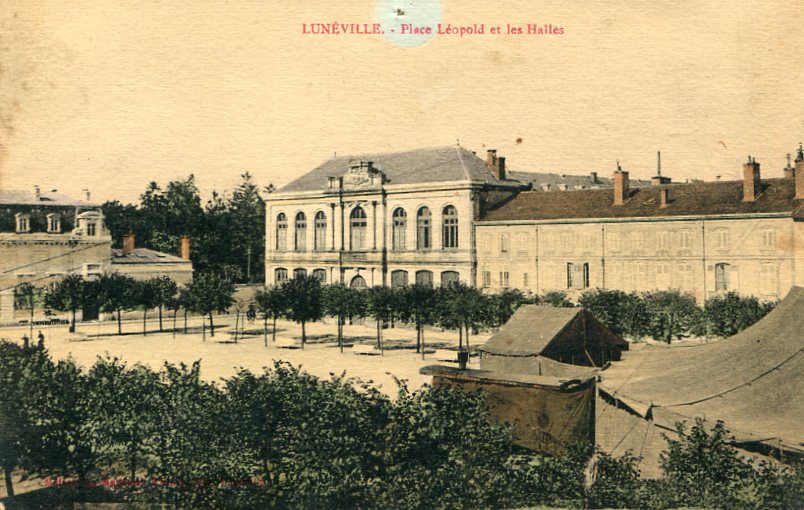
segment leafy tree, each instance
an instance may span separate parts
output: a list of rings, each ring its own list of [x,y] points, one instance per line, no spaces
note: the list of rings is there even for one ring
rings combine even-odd
[[[382,335],[382,329],[386,323],[390,322],[396,313],[398,302],[395,290],[388,287],[379,286],[368,288],[365,292],[365,296],[366,310],[369,316],[375,318],[377,330],[377,347],[383,350]]]
[[[733,291],[724,295],[711,298],[704,303],[704,320],[697,329],[697,334],[710,334],[725,337],[731,336],[756,323],[774,308],[777,303],[761,303],[757,298],[741,296]]]
[[[342,353],[344,348],[343,331],[347,319],[361,317],[365,315],[366,306],[363,293],[356,289],[351,288],[341,283],[336,283],[323,288],[323,302],[325,314],[336,319],[338,344]]]
[[[302,348],[304,348],[306,341],[306,331],[305,327],[307,322],[320,320],[323,314],[321,283],[319,279],[311,275],[298,275],[293,278],[282,285],[282,291],[287,301],[286,317],[291,320],[300,324],[302,329]]]
[[[51,283],[47,290],[45,302],[47,307],[59,311],[71,313],[71,318],[69,330],[73,334],[76,329],[76,312],[82,307],[85,297],[85,282],[82,276],[74,274],[65,276],[60,281]]]
[[[48,385],[51,364],[46,351],[38,349],[26,349],[12,342],[0,341],[0,418],[0,467],[3,471],[6,490],[6,494],[13,499],[14,495],[12,472],[19,467],[35,470],[39,451],[40,430],[31,413],[36,410],[36,400],[31,398]]]
[[[131,295],[132,305],[136,305],[142,308],[143,316],[143,336],[147,335],[147,311],[155,307],[159,299],[158,294],[160,290],[158,286],[159,284],[156,279],[149,279],[147,280],[138,280],[134,281],[131,290]]]
[[[15,307],[19,309],[25,309],[29,311],[29,334],[28,338],[32,341],[33,337],[33,327],[35,308],[41,299],[42,289],[39,288],[30,283],[26,282],[17,285],[14,289]]]
[[[417,332],[417,341],[416,348],[417,352],[421,352],[423,357],[425,353],[424,344],[425,340],[424,335],[424,326],[433,322],[435,318],[436,304],[436,292],[432,287],[416,283],[415,285],[404,287],[399,291],[399,311],[400,319],[405,323],[415,325]]]
[[[213,338],[214,334],[213,312],[224,313],[231,307],[234,302],[235,285],[232,281],[225,277],[214,273],[203,273],[196,276],[187,287],[188,299],[191,309],[203,315],[208,316],[210,327],[210,333]]]
[[[556,307],[566,308],[570,308],[575,305],[567,298],[566,292],[562,291],[550,291],[543,294],[540,298],[540,302],[545,305]]]
[[[683,423],[677,423],[676,428],[678,438],[665,436],[668,443],[668,449],[660,455],[660,464],[665,477],[665,483],[669,485],[666,496],[670,500],[671,507],[744,508],[737,498],[744,480],[750,479],[753,474],[751,467],[740,459],[736,450],[729,444],[730,438],[722,422],[717,422],[713,427],[709,427],[698,418],[689,431]]]
[[[477,288],[468,286],[462,283],[456,283],[440,289],[438,293],[439,309],[439,322],[448,329],[457,329],[459,333],[459,350],[463,350],[464,333],[466,341],[467,350],[469,350],[469,340],[471,330],[478,329],[489,321],[490,300]]]
[[[136,281],[131,277],[118,273],[108,273],[101,276],[98,280],[97,289],[98,295],[97,300],[101,309],[106,312],[115,312],[117,319],[118,331],[118,335],[122,335],[122,312],[133,308],[137,305],[136,298]]]
[[[643,299],[645,300],[648,312],[652,319],[648,325],[650,335],[654,338],[660,338],[670,343],[674,336],[677,339],[690,332],[702,315],[701,311],[696,305],[695,299],[692,295],[683,294],[677,290],[657,291],[643,294]]]
[[[627,307],[627,302],[629,298],[628,294],[619,290],[598,289],[585,291],[579,298],[579,305],[587,310],[595,316],[595,318],[608,327],[615,335],[622,336],[625,334],[625,319]]]
[[[259,193],[259,188],[253,181],[252,176],[247,172],[241,175],[241,181],[235,189],[229,204],[229,225],[231,230],[232,242],[231,246],[238,249],[233,250],[229,262],[238,266],[245,275],[245,281],[250,282],[262,279],[264,274],[265,224],[265,204]]]
[[[261,290],[256,293],[255,299],[260,310],[263,316],[264,324],[264,343],[267,348],[268,343],[267,328],[267,322],[269,318],[273,320],[272,333],[272,341],[276,341],[276,321],[285,314],[287,307],[285,298],[282,287],[272,286],[265,290]]]
[[[131,204],[123,204],[117,200],[105,202],[102,206],[105,224],[112,236],[114,246],[118,248],[122,248],[122,240],[123,236],[130,232],[135,234],[138,239],[144,239],[149,238],[145,234],[141,220],[141,214],[137,207]]]
[[[162,425],[154,420],[162,389],[158,374],[139,364],[129,368],[117,358],[100,358],[89,371],[86,384],[97,397],[90,418],[97,428],[92,432],[98,437],[99,444],[109,445],[110,456],[106,461],[107,465],[125,465],[130,479],[135,480],[139,463],[147,457],[157,455],[151,439]]]
[[[178,291],[178,286],[169,276],[162,276],[153,278],[151,282],[154,288],[154,304],[158,307],[159,317],[159,328],[160,332],[163,331],[163,308],[167,306],[169,302],[174,299]],[[175,328],[175,314],[174,316],[174,330]]]

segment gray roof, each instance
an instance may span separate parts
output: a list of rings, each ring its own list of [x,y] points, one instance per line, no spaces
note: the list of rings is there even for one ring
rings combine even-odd
[[[0,205],[28,205],[51,206],[74,207],[100,207],[100,204],[77,200],[63,194],[53,192],[47,193],[41,193],[37,196],[35,193],[31,192],[11,190],[0,191]]]
[[[490,183],[501,183],[492,173],[481,158],[464,148],[457,146],[447,146],[388,153],[352,155],[332,158],[306,174],[278,190],[280,193],[321,190],[328,186],[328,177],[341,177],[349,171],[349,163],[353,161],[373,161],[373,167],[384,173],[390,184],[408,184],[472,180]],[[515,180],[508,183],[516,184]]]
[[[592,189],[613,188],[613,183],[612,178],[602,177],[596,173],[594,177],[591,172],[587,175],[562,173],[538,172],[529,172],[512,170],[507,172],[509,178],[518,180],[523,183],[532,185],[535,191],[566,190]],[[640,187],[650,185],[650,181],[631,179],[629,184],[633,187]]]
[[[583,309],[577,308],[560,308],[548,306],[532,305],[524,305],[519,308],[505,325],[487,341],[482,350],[494,354],[501,354],[518,356],[539,355]]]
[[[112,264],[190,264],[191,262],[176,256],[144,248],[135,248],[132,252],[126,253],[121,249],[112,249]]]

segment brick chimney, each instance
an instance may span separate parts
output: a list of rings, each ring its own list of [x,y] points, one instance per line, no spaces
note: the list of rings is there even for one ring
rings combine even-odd
[[[122,240],[123,248],[123,253],[126,254],[130,253],[134,250],[136,245],[136,241],[135,234],[130,232],[123,236]]]
[[[787,161],[786,167],[784,167],[783,172],[784,178],[791,179],[795,178],[795,168],[791,164],[791,154],[787,153],[786,157]]]
[[[496,149],[488,149],[487,152],[486,164],[488,168],[492,171],[493,175],[499,180],[506,180],[505,157],[498,157]]]
[[[660,208],[667,208],[669,203],[669,188],[662,188],[660,191]]]
[[[497,161],[497,168],[496,177],[500,180],[506,180],[506,173],[505,164],[506,158],[501,156]]]
[[[657,174],[651,178],[651,185],[659,185],[668,184],[671,182],[671,178],[662,175],[661,170],[661,152],[657,150]]]
[[[747,162],[743,164],[743,182],[744,196],[743,201],[750,202],[755,201],[761,191],[760,170],[760,164],[756,162],[756,160],[749,155]]]
[[[613,175],[614,195],[614,206],[622,206],[628,198],[629,194],[629,172],[622,170],[618,160],[617,165],[617,169]]]
[[[795,188],[796,190],[795,199],[804,199],[804,149],[801,143],[797,151],[797,156],[795,160]]]
[[[188,261],[190,260],[191,244],[191,238],[185,235],[181,237],[181,258]]]

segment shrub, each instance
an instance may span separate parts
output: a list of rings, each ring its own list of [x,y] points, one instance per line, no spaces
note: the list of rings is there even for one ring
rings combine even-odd
[[[731,336],[754,324],[765,316],[775,307],[777,303],[761,303],[756,297],[743,297],[732,291],[724,295],[711,298],[704,303],[704,321],[701,321],[696,333],[700,335],[706,334],[725,337]]]

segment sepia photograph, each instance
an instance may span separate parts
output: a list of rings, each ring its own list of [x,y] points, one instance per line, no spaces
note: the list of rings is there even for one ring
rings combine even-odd
[[[804,40],[800,4],[775,0],[648,2],[590,0],[578,3],[517,0],[496,4],[474,0],[203,0],[0,0],[0,473],[0,510],[359,509],[363,510],[804,509]]]

